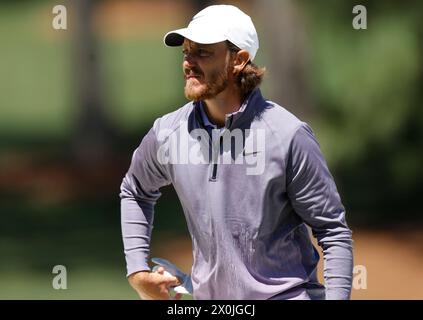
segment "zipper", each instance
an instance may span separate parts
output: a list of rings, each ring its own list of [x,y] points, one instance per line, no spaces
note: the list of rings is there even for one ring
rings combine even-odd
[[[223,135],[221,135],[219,139],[219,143],[217,147],[219,148],[218,152],[215,152],[215,158],[213,162],[214,162],[213,164],[211,176],[209,180],[212,181],[217,181],[218,160],[221,150],[223,142]],[[212,146],[215,150],[216,148],[216,147],[212,142]]]
[[[213,165],[212,174],[211,181],[216,181],[217,173],[217,163],[214,163]]]

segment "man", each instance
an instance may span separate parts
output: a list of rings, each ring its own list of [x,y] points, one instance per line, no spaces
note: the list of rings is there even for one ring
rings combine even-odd
[[[180,282],[177,278],[165,273],[164,267],[151,273],[148,263],[149,249],[153,218],[153,208],[160,195],[159,188],[172,183],[181,202],[192,240],[194,261],[191,274],[194,299],[349,299],[352,279],[352,236],[345,220],[345,211],[318,144],[309,126],[275,103],[263,98],[258,87],[265,71],[252,63],[258,49],[258,38],[251,18],[234,6],[217,5],[208,7],[197,14],[186,28],[170,32],[163,39],[167,46],[183,46],[183,69],[185,77],[185,96],[191,101],[181,108],[156,120],[153,126],[134,153],[130,167],[121,185],[121,202],[122,228],[129,282],[143,299],[169,299],[169,289]],[[310,227],[323,250],[325,287],[318,282],[316,272],[319,256],[312,244],[306,224]]]

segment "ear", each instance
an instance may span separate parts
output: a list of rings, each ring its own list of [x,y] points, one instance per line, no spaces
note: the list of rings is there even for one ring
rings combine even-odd
[[[236,53],[236,55],[234,61],[233,74],[235,75],[241,72],[244,68],[247,63],[248,63],[249,59],[249,53],[245,50],[241,50]]]

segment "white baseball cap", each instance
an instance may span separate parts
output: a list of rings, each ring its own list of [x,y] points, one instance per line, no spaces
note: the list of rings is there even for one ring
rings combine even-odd
[[[204,44],[212,44],[228,40],[239,48],[247,51],[250,56],[250,60],[253,60],[259,47],[259,42],[256,30],[250,17],[238,8],[232,5],[213,5],[207,7],[196,14],[188,25],[188,27],[168,32],[164,37],[164,42],[168,47],[181,46],[185,38],[197,43]]]

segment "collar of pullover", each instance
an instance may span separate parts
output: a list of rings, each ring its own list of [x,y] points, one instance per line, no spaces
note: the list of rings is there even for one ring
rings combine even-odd
[[[259,88],[256,88],[249,94],[242,104],[238,111],[226,115],[225,124],[225,128],[232,130],[236,128],[244,128],[246,124],[248,127],[252,120],[262,112],[267,104],[263,97]],[[194,105],[193,112],[190,117],[192,121],[189,121],[190,125],[189,131],[194,129],[201,128],[206,128],[208,124],[204,122],[204,117],[202,114],[203,110],[201,110],[202,106],[202,100],[197,102],[193,102]]]

